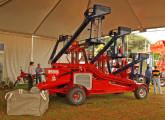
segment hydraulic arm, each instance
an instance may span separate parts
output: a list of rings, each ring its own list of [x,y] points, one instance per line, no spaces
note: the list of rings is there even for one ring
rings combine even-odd
[[[118,27],[118,33],[115,33],[111,40],[107,43],[99,53],[91,60],[91,64],[94,64],[95,61],[99,59],[98,58],[111,46],[114,42],[115,44],[115,42],[118,38],[126,35],[131,33],[131,28],[122,27]]]
[[[65,35],[61,35],[59,36],[59,40],[57,40],[57,41],[51,55],[48,62],[49,64],[51,62],[53,58],[56,53],[56,51],[60,42],[62,42],[68,40],[69,36],[68,35],[64,36]]]
[[[69,41],[67,43],[59,52],[52,61],[52,63],[56,63],[57,61],[64,53],[70,46],[79,35],[89,23],[90,22],[96,18],[98,18],[108,14],[110,14],[111,10],[110,11],[110,7],[107,7],[99,5],[94,5],[93,12],[89,15],[88,16],[89,11],[88,10],[85,12],[86,18],[79,28],[77,30],[73,35]]]

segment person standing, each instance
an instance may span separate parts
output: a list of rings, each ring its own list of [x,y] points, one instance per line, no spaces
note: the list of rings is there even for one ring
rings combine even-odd
[[[159,93],[160,94],[162,94],[162,92],[160,84],[160,72],[157,68],[157,66],[154,66],[155,69],[152,71],[153,82],[154,86],[154,90],[155,94],[157,94],[156,85],[157,84],[158,85]]]
[[[33,76],[34,72],[33,68],[34,62],[30,62],[30,64],[28,70],[28,80],[29,78],[28,85],[28,90],[30,90],[33,86]]]
[[[151,80],[152,72],[151,74],[150,67],[148,65],[147,68],[145,72],[146,83],[148,86],[149,87]],[[149,89],[148,90],[149,92]]]
[[[38,84],[38,80],[39,80],[39,84],[42,80],[42,73],[43,71],[41,67],[40,68],[40,64],[37,65],[39,66],[35,69],[36,75],[36,84]]]

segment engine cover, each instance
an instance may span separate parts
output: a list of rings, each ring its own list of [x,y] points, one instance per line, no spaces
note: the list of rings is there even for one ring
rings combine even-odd
[[[83,86],[87,88],[87,90],[91,90],[92,88],[92,74],[90,73],[75,73],[74,76],[74,84],[82,85]]]

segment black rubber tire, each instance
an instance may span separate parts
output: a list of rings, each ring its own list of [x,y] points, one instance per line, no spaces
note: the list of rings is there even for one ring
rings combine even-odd
[[[19,85],[20,79],[19,79],[15,81],[14,86],[15,86]]]
[[[57,93],[55,94],[59,97],[66,97],[66,94],[62,93]]]
[[[165,80],[164,79],[160,79],[160,83],[161,87],[165,86]]]
[[[151,83],[153,86],[153,78],[151,78]]]
[[[148,92],[148,90],[146,86],[140,86],[140,87],[135,89],[134,94],[137,100],[138,99],[143,99],[147,98]]]
[[[86,98],[86,93],[83,88],[82,88],[79,86],[76,86],[72,87],[72,88],[68,90],[66,97],[67,100],[70,105],[72,105],[76,106],[80,105],[84,103]],[[74,98],[75,93],[78,97],[79,98]]]
[[[146,79],[143,77],[144,78],[139,78],[138,81],[138,83],[146,83]]]

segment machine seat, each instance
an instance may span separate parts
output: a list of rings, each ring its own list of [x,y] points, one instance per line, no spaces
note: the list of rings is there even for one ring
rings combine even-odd
[[[114,54],[108,55],[108,57],[113,59],[120,58],[125,58],[126,56],[122,54],[118,53],[119,54]]]
[[[105,44],[106,43],[102,40],[100,40],[93,38],[89,39],[86,39],[86,42],[84,42],[90,46],[93,45]]]

